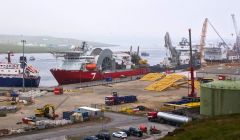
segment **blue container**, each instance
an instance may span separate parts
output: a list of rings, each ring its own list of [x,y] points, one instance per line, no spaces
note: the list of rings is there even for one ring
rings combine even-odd
[[[182,100],[176,101],[167,102],[167,103],[180,105],[183,104],[185,104],[191,102],[190,100],[184,100],[186,99]]]
[[[82,110],[78,109],[75,109],[74,112],[79,113],[81,113],[83,117],[84,118],[88,118],[89,116],[89,112],[87,111]]]
[[[108,77],[105,79],[107,82],[111,82],[112,81],[112,77]]]
[[[124,96],[124,102],[126,103],[130,103],[138,101],[137,100],[136,96]]]
[[[18,97],[20,95],[18,94],[17,93],[13,91],[10,95],[12,97]]]
[[[82,112],[83,119],[84,118],[88,118],[89,116],[89,112]]]
[[[70,116],[75,112],[72,111],[67,111],[63,112],[63,119],[68,120],[70,120]]]

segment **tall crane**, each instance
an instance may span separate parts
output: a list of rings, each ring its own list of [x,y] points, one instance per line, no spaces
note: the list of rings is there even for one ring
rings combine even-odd
[[[221,43],[224,48],[228,50],[229,48],[229,47],[222,37],[221,36],[220,34],[209,20],[208,18],[205,18],[202,29],[200,42],[199,49],[201,61],[202,65],[205,61],[204,60],[204,51],[206,36],[208,24],[211,26],[214,31],[222,41],[222,43]],[[239,38],[240,40],[240,35]]]
[[[200,42],[199,49],[200,53],[201,63],[205,62],[204,61],[204,56],[203,58],[204,54],[204,50],[206,37],[207,29],[208,25],[207,27],[208,23],[207,25],[208,21],[208,18],[205,18],[202,29],[201,37]]]
[[[230,15],[232,16],[233,23],[236,35],[236,42],[235,42],[233,50],[237,52],[239,56],[240,48],[240,34],[238,29],[237,24],[235,17],[235,15],[234,14]]]
[[[236,21],[235,16],[234,14],[231,15],[232,17],[233,22],[236,35],[237,37],[239,34],[239,32]]]

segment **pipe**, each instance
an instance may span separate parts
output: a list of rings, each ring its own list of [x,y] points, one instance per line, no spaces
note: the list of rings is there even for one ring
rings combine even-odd
[[[165,120],[177,123],[182,123],[180,124],[186,123],[192,120],[192,118],[185,116],[184,116],[173,114],[163,112],[159,112],[158,111],[157,116],[160,120],[161,118]]]

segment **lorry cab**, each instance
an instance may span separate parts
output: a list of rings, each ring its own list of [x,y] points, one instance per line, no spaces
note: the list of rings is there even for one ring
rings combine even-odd
[[[157,118],[157,112],[153,112],[155,111],[152,112],[148,112],[148,120],[151,121],[155,121]]]
[[[105,104],[108,105],[114,105],[115,99],[113,96],[108,96],[106,97],[105,98]]]

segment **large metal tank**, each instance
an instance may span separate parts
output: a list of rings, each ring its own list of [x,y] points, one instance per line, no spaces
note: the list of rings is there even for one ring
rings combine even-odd
[[[200,96],[200,102],[201,100],[200,107],[200,114],[205,115],[211,116],[222,115],[227,114],[240,113],[240,101],[239,103],[240,95],[240,81],[216,81],[208,83],[202,84],[201,83]]]
[[[186,123],[192,120],[190,117],[183,116],[179,115],[172,114],[164,112],[159,112],[158,111],[157,116],[159,119],[164,119],[164,120],[172,122],[181,124]]]

